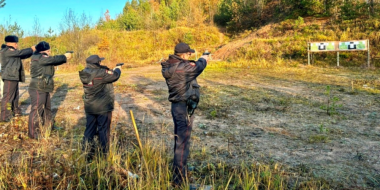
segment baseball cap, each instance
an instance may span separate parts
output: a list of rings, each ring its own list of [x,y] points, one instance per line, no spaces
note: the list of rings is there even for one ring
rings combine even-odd
[[[180,43],[176,45],[175,48],[175,53],[189,53],[187,52],[195,53],[195,50],[190,48],[190,46],[188,44],[184,43]]]
[[[105,58],[102,57],[102,58],[97,55],[93,55],[89,56],[86,60],[86,63],[100,63],[101,61],[105,59]]]

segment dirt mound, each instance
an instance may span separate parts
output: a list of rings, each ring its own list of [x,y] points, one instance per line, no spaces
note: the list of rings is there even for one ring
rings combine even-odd
[[[265,39],[269,38],[269,31],[273,29],[275,26],[275,24],[269,24],[265,26],[264,26],[258,30],[251,33],[244,37],[238,37],[234,40],[223,46],[219,49],[213,53],[213,58],[216,60],[224,60],[229,57],[236,55],[238,49],[246,45],[252,43],[253,39],[260,38],[265,38]]]
[[[250,32],[249,34],[246,32],[241,33],[240,35],[236,37],[230,42],[224,45],[219,49],[213,53],[213,58],[216,60],[224,60],[229,57],[233,57],[238,51],[241,48],[252,43],[256,39],[272,39],[278,37],[283,37],[287,35],[291,34],[296,31],[293,27],[293,21],[287,19],[287,21],[276,23],[270,23],[262,27],[255,31]],[[313,17],[303,17],[303,22],[299,21],[304,26],[317,25],[321,28],[325,28],[331,22],[333,18],[329,17],[319,17],[321,18]],[[279,27],[286,31],[279,32]],[[276,33],[276,35],[273,34]]]

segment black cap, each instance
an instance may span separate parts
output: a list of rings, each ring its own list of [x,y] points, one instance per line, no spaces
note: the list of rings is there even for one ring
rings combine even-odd
[[[11,42],[18,43],[18,37],[14,35],[9,35],[7,36],[6,36],[4,40],[6,41],[4,42]]]
[[[97,55],[92,55],[90,56],[86,59],[86,63],[99,63],[106,58],[101,58]]]
[[[44,50],[49,50],[50,48],[50,47],[49,43],[45,42],[46,41],[42,41],[38,43],[35,47],[37,52],[46,51]]]
[[[187,52],[195,53],[195,50],[191,49],[189,45],[185,43],[180,43],[176,45],[175,48],[175,53],[189,53]]]

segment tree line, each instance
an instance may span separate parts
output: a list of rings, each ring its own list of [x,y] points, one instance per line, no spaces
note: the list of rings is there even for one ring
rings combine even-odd
[[[215,23],[222,27],[226,27],[230,31],[239,31],[260,26],[269,22],[278,21],[290,18],[307,17],[311,16],[316,17],[332,17],[337,19],[350,20],[362,17],[370,18],[373,17],[379,17],[380,7],[380,0],[191,0],[133,0],[126,3],[121,14],[114,20],[104,18],[99,20],[98,25],[101,28],[128,30],[143,30],[166,29],[181,26],[197,26],[202,23],[211,24]]]
[[[231,30],[238,30],[247,29],[260,26],[269,22],[275,22],[290,18],[307,17],[329,17],[340,20],[350,20],[363,17],[368,18],[375,17],[379,17],[380,5],[380,0],[220,0],[215,18],[215,22],[220,25],[228,27]]]
[[[34,19],[32,31],[26,34],[20,25],[10,19],[0,24],[0,39],[6,35],[13,34],[20,37],[22,46],[28,47],[37,43],[42,40],[50,42],[54,55],[70,50],[75,52],[73,63],[78,63],[90,54],[101,54],[108,58],[107,61],[122,61],[126,57],[136,60],[143,60],[147,61],[153,57],[163,57],[177,42],[185,42],[195,46],[200,49],[204,49],[206,45],[215,47],[224,39],[219,36],[220,28],[226,28],[229,33],[237,33],[247,29],[254,29],[271,22],[278,22],[288,19],[297,18],[297,21],[289,20],[281,23],[282,30],[288,28],[295,29],[299,20],[304,21],[301,17],[324,18],[332,18],[338,21],[345,20],[353,20],[360,18],[363,22],[369,18],[378,18],[380,10],[380,0],[132,0],[126,2],[120,14],[113,20],[107,10],[100,19],[94,21],[89,15],[76,13],[70,9],[65,12],[61,21],[58,31],[54,31],[50,28],[42,28],[37,18]],[[296,37],[303,32],[310,39],[323,40],[315,37],[310,37],[311,33],[306,31],[318,30],[308,26],[297,31]],[[374,19],[374,23],[366,28],[378,28],[378,22]],[[337,33],[334,38],[338,38],[342,34]],[[287,26],[289,23],[294,26]],[[344,27],[343,25],[334,27]],[[124,47],[134,47],[128,49]],[[217,24],[219,28],[214,27]],[[294,52],[303,52],[299,50]]]

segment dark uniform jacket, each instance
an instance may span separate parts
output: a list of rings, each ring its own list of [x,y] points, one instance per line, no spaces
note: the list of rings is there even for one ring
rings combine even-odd
[[[31,82],[29,86],[29,89],[33,89],[44,92],[52,92],[54,89],[54,82],[53,78],[55,71],[54,66],[60,65],[64,63],[66,63],[67,59],[65,55],[50,56],[44,53],[35,52],[31,58]]]
[[[6,45],[4,44],[1,45],[0,54],[0,75],[1,77],[1,72],[2,58],[2,49],[6,48]]]
[[[25,74],[21,59],[25,59],[30,57],[33,53],[33,51],[31,48],[27,48],[22,50],[17,50],[10,46],[8,46],[0,50],[2,67],[2,79],[4,80],[8,80],[25,82]]]
[[[112,83],[118,80],[121,74],[121,69],[115,69],[114,71],[110,70],[104,66],[97,64],[91,64],[87,63],[86,68],[78,73],[83,84],[84,92],[84,102],[85,112],[89,114],[104,114],[108,112],[113,111],[114,107],[114,92]]]
[[[186,101],[190,96],[195,94],[199,97],[199,86],[196,79],[203,71],[207,65],[207,61],[201,57],[197,62],[192,61],[184,60],[179,57],[175,55],[170,55],[167,61],[161,63],[162,67],[162,74],[165,79],[169,89],[169,96],[168,100],[171,102],[175,102]]]

